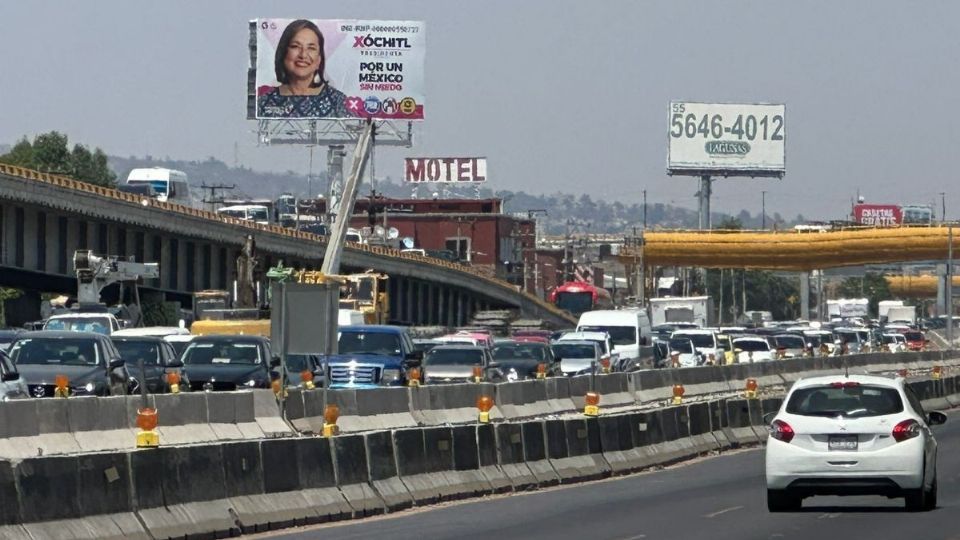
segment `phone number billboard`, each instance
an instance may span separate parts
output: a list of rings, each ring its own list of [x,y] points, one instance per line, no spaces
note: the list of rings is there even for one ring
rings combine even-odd
[[[248,117],[260,119],[338,119],[361,118],[420,120],[424,118],[424,89],[425,23],[417,21],[328,20],[311,19],[259,19],[251,22],[251,72],[248,76]]]
[[[785,172],[785,106],[781,104],[717,104],[678,101],[670,103],[668,141],[668,173],[675,174],[738,176],[782,176]]]

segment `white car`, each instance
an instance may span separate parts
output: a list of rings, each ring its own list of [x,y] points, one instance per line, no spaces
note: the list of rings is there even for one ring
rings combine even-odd
[[[589,331],[576,331],[563,334],[554,344],[558,344],[567,341],[593,341],[599,344],[602,354],[600,361],[609,360],[610,369],[615,371],[620,365],[620,354],[615,350],[610,336],[607,332]]]
[[[936,506],[937,493],[936,462],[937,444],[929,426],[943,424],[947,417],[941,412],[924,413],[919,398],[904,384],[904,379],[865,375],[846,376],[834,375],[799,380],[792,387],[779,411],[771,421],[765,461],[768,509],[772,512],[798,510],[803,498],[818,495],[882,495],[890,498],[904,497],[907,510],[929,510]]]
[[[773,360],[775,353],[770,344],[765,338],[759,337],[741,337],[733,340],[733,345],[737,363],[749,363]]]
[[[671,335],[671,339],[682,338],[690,339],[698,352],[702,354],[706,363],[715,364],[718,358],[723,361],[724,354],[716,337],[716,333],[712,330],[702,329],[686,329],[674,331]]]

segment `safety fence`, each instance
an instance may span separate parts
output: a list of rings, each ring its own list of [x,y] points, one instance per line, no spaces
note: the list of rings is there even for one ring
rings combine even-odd
[[[183,205],[161,201],[155,199],[75,180],[69,177],[0,163],[0,174],[27,180],[35,181],[69,190],[82,192],[116,202],[120,202],[143,208],[154,208],[169,212],[215,222],[223,223],[255,231],[317,243],[319,247],[325,244],[327,238],[315,234],[274,225],[265,225]],[[555,306],[533,295],[520,290],[509,282],[490,276],[476,268],[453,262],[402,251],[388,247],[355,243],[346,243],[349,249],[368,253],[379,256],[410,261],[463,273],[471,279],[480,280],[525,298],[540,308],[568,320],[570,315]],[[145,219],[143,225],[147,226],[149,220]]]
[[[616,415],[384,430],[326,438],[304,437],[203,444],[65,456],[42,456],[0,461],[0,535],[4,538],[179,538],[197,535],[221,536],[368,516],[451,500],[579,482],[624,474],[705,454],[763,442],[766,436],[763,415],[779,410],[782,397],[760,399],[721,399]],[[958,375],[936,379],[920,378],[908,383],[930,409],[959,405]]]

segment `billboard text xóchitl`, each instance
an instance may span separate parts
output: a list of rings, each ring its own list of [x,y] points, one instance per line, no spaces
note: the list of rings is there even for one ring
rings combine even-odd
[[[260,119],[279,118],[288,119],[365,118],[419,120],[424,118],[424,88],[425,24],[417,21],[379,21],[292,19],[258,19],[251,25],[255,34],[254,75],[249,80],[248,96],[255,96],[255,117]]]

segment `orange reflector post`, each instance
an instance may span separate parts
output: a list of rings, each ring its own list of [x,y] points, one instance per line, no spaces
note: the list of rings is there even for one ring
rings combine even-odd
[[[136,434],[136,443],[137,447],[155,447],[159,446],[159,436],[155,430],[158,424],[158,417],[157,410],[151,407],[144,407],[137,410],[136,425],[142,430]]]
[[[480,366],[474,366],[472,371],[474,380],[478,383],[482,381],[483,372],[483,368]]]
[[[70,392],[69,387],[69,378],[65,375],[59,374],[55,376],[55,388],[54,393],[55,397],[61,397],[65,398],[69,396]]]
[[[271,382],[271,388],[276,396],[279,396],[282,389],[282,384],[279,378],[275,379]]]
[[[324,410],[324,422],[322,435],[325,437],[331,437],[339,434],[339,427],[336,425],[340,414],[339,407],[335,404],[328,404]]]
[[[745,397],[748,399],[753,399],[757,397],[758,382],[753,378],[747,378],[745,385]]]
[[[585,400],[584,415],[589,416],[598,416],[599,412],[600,394],[596,392],[590,391],[585,394]]]
[[[421,371],[419,367],[415,367],[407,370],[407,382],[408,386],[419,386],[421,381]]]
[[[675,384],[672,389],[673,397],[672,403],[675,405],[679,405],[682,404],[682,400],[685,390],[682,384]]]
[[[605,358],[601,358],[600,362],[602,369],[602,373],[610,373],[610,361],[609,357],[603,357]]]
[[[932,367],[932,377],[935,379],[940,379],[942,376],[942,366],[936,365]]]
[[[483,395],[477,398],[476,405],[479,411],[479,416],[478,421],[481,423],[488,423],[490,420],[490,412],[495,402],[491,396]]]
[[[181,376],[179,372],[171,372],[166,374],[166,381],[170,389],[170,393],[179,393],[180,389],[181,380]]]
[[[300,374],[301,382],[304,388],[309,390],[315,388],[314,379],[314,374],[309,370],[303,370]]]
[[[542,379],[546,378],[546,364],[544,363],[538,363],[537,366],[536,372],[536,376],[538,379]]]

